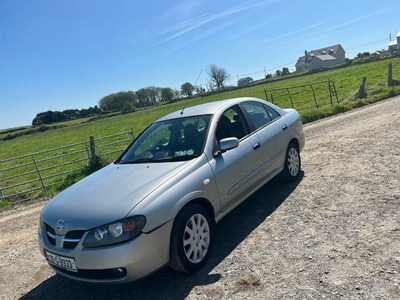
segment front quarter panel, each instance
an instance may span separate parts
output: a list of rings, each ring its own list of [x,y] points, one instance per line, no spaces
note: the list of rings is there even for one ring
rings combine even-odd
[[[129,215],[141,214],[146,216],[147,222],[143,231],[148,232],[153,230],[168,221],[173,219],[184,205],[193,200],[198,199],[204,199],[208,201],[215,211],[220,208],[220,203],[214,178],[211,168],[205,155],[204,154],[196,159],[183,170],[178,173],[164,183],[142,201],[131,211]]]

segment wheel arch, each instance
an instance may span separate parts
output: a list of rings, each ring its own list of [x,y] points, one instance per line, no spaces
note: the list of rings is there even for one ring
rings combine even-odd
[[[188,202],[180,208],[175,217],[186,207],[190,205],[196,204],[201,206],[206,209],[214,223],[215,225],[215,212],[213,207],[211,203],[208,199],[199,197],[199,198],[192,199],[192,200]]]
[[[287,145],[286,149],[291,143],[295,144],[298,149],[299,153],[300,151],[300,143],[297,137],[292,137],[287,144]]]
[[[176,215],[173,224],[170,238],[169,251],[169,266],[176,271],[187,273],[192,273],[197,271],[204,266],[208,259],[212,248],[214,232],[213,228],[215,225],[214,213],[210,202],[204,198],[196,198],[182,206]],[[198,213],[202,214],[201,221],[199,217],[194,215]],[[191,227],[190,231],[185,229]]]

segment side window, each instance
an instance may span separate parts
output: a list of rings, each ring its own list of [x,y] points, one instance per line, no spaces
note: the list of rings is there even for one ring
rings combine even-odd
[[[272,108],[266,105],[264,105],[264,106],[268,113],[272,121],[279,118],[280,116],[281,115]]]
[[[260,128],[265,125],[272,121],[272,120],[269,113],[268,114],[263,104],[256,102],[246,102],[242,104],[244,108],[248,114],[255,128],[256,129]]]
[[[217,142],[224,138],[231,137],[235,137],[239,139],[243,138],[246,134],[246,125],[244,121],[241,113],[239,107],[233,106],[225,111],[221,116],[218,122],[217,131],[216,129],[216,134]]]
[[[218,141],[225,138],[232,137],[233,137],[232,128],[232,119],[230,118],[233,118],[234,112],[232,109],[229,109],[223,113],[220,118],[218,122],[216,133],[216,137]]]

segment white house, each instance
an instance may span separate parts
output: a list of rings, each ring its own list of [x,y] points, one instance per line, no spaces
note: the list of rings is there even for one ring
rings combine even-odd
[[[392,41],[389,42],[388,47],[388,51],[391,53],[395,52],[393,51],[398,51],[400,48],[400,31],[399,31],[396,37],[396,40]]]
[[[305,51],[305,55],[299,58],[295,66],[297,71],[301,71],[305,69],[314,70],[324,68],[328,68],[337,65],[345,63],[345,52],[343,48],[340,44],[327,47],[316,50],[310,51],[309,52]]]

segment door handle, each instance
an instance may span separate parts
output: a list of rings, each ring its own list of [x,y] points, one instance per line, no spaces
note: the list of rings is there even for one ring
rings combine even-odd
[[[281,128],[282,128],[282,131],[286,130],[288,127],[285,123]]]
[[[258,142],[252,146],[254,150],[258,150],[256,149],[260,148],[260,146],[261,146],[259,142]]]

